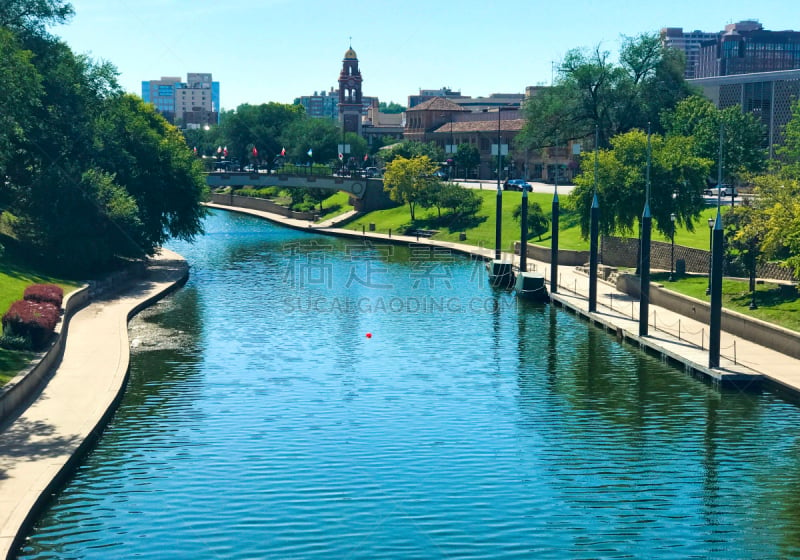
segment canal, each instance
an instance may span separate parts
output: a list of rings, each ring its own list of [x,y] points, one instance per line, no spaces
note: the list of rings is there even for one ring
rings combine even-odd
[[[773,395],[718,390],[617,341],[599,329],[549,305],[529,304],[488,288],[482,263],[439,249],[368,244],[282,228],[252,217],[214,210],[206,222],[206,234],[193,243],[170,243],[192,265],[188,285],[131,321],[131,378],[123,401],[98,444],[36,524],[20,553],[20,558],[357,558],[784,558],[800,556],[800,408]]]

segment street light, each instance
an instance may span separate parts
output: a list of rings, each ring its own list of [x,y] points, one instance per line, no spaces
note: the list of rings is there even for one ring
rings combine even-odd
[[[674,281],[674,247],[675,227],[676,217],[675,213],[670,213],[671,227],[671,265],[670,272],[669,281]]]
[[[711,289],[711,271],[712,263],[713,241],[713,230],[715,221],[713,217],[708,219],[709,233],[709,265],[708,286],[706,290],[706,295],[710,295]]]
[[[671,264],[669,281],[674,281],[676,276],[675,271],[674,248],[675,227],[676,219],[676,215],[674,212],[670,214],[671,228],[671,259],[670,257]],[[671,208],[674,210],[676,206],[676,201],[680,191],[676,188],[674,188],[671,197]]]

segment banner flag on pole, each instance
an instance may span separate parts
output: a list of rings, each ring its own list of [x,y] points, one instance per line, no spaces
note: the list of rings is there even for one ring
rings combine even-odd
[[[254,146],[252,150],[252,153],[254,157],[256,157],[258,156],[258,152],[255,146]]]
[[[280,155],[283,156],[287,155],[286,154],[286,152],[285,148],[286,147],[282,148]]]

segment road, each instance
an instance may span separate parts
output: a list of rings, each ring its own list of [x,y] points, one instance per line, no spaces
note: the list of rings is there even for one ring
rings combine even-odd
[[[473,180],[467,181],[462,181],[456,180],[455,182],[467,188],[486,190],[497,190],[497,181],[492,181],[488,180],[478,181]],[[552,194],[554,190],[553,184],[549,183],[530,181],[528,181],[532,186],[534,193]],[[575,187],[574,185],[564,185],[558,184],[558,194],[570,194]]]

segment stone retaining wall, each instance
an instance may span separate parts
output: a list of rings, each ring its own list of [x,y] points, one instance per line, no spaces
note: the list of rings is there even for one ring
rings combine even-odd
[[[608,265],[620,267],[636,268],[638,255],[638,239],[632,238],[610,237],[603,236],[601,240],[600,250],[601,256],[601,262]],[[708,274],[710,267],[710,251],[675,245],[674,256],[676,262],[681,259],[685,262],[685,272]],[[671,270],[671,243],[651,241],[651,269]],[[774,263],[764,263],[757,268],[757,277],[787,281],[796,281],[790,269]]]
[[[241,196],[230,193],[224,194],[212,193],[211,198],[213,203],[245,208],[273,213],[285,217],[295,219],[312,221],[316,219],[317,215],[311,212],[296,212],[275,203],[267,199]]]
[[[723,308],[722,313],[722,329],[721,330],[800,360],[800,334],[778,326]],[[709,303],[664,289],[657,284],[650,284],[650,301],[654,304],[706,324],[710,323],[710,307]],[[616,289],[639,299],[640,289],[640,280],[638,276],[627,274],[618,274],[616,284]]]

